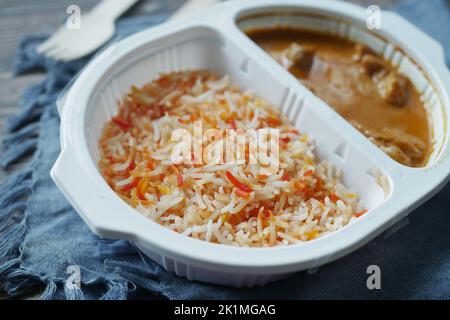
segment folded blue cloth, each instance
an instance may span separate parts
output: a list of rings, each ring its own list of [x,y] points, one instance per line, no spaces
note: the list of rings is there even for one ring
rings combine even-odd
[[[386,233],[354,253],[312,272],[303,272],[293,277],[260,288],[238,289],[192,282],[169,273],[141,254],[128,242],[103,239],[93,235],[49,178],[49,172],[59,152],[59,119],[55,105],[56,98],[66,84],[83,66],[89,58],[67,63],[61,63],[46,59],[35,53],[36,46],[44,40],[45,36],[26,36],[20,45],[17,56],[16,70],[18,74],[37,69],[45,70],[46,76],[42,82],[26,90],[22,96],[19,113],[7,122],[8,133],[0,160],[2,167],[7,167],[26,154],[33,153],[32,159],[21,169],[14,172],[0,187],[0,282],[9,296],[20,295],[33,288],[44,287],[42,299],[98,299],[154,298],[185,299],[201,298],[210,299],[230,299],[253,298],[271,299],[369,298],[450,298],[450,200],[450,187],[447,187],[431,200],[411,214],[403,223],[406,227]],[[447,50],[447,63],[450,44],[446,33],[450,28],[449,6],[445,0],[424,1],[402,1],[395,9],[441,41]],[[165,14],[148,17],[123,19],[118,24],[118,34],[124,36],[164,20]],[[381,270],[381,290],[367,289],[367,268],[371,265],[378,265]],[[72,285],[80,275],[81,288]]]

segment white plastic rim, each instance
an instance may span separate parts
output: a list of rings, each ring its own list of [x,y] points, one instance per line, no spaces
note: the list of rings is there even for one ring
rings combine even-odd
[[[275,15],[286,11],[313,14],[339,20],[349,25],[350,30],[363,30],[367,16],[364,8],[337,1],[261,1],[227,2],[186,19],[167,23],[138,33],[115,44],[96,57],[82,72],[65,96],[59,109],[61,117],[61,153],[51,171],[52,178],[93,232],[101,236],[132,241],[146,254],[170,271],[190,279],[235,286],[247,286],[262,285],[296,272],[325,264],[357,249],[401,219],[440,189],[448,181],[450,170],[448,120],[450,102],[449,98],[450,78],[440,45],[394,13],[382,12],[383,29],[375,32],[379,38],[386,41],[385,55],[393,48],[400,48],[420,69],[424,94],[429,96],[432,105],[431,118],[439,132],[437,150],[425,168],[410,168],[399,164],[388,157],[321,100],[317,98],[254,43],[239,28],[238,23],[255,14],[271,12]],[[118,197],[105,181],[97,168],[98,152],[97,143],[101,128],[117,109],[117,103],[133,84],[140,85],[153,79],[161,72],[174,71],[188,68],[208,68],[221,73],[228,73],[237,86],[252,90],[277,106],[316,141],[316,149],[320,158],[326,158],[343,171],[345,183],[360,193],[370,211],[366,214],[337,232],[303,244],[268,248],[243,248],[210,243],[184,236],[158,224],[141,215]],[[382,175],[389,184],[385,194],[373,177],[374,173]],[[399,65],[406,73],[418,71],[411,67]],[[416,87],[422,82],[413,80]],[[395,63],[394,51],[391,57]]]

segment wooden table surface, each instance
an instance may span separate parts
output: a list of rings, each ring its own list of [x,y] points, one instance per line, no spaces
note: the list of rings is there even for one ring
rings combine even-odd
[[[18,76],[13,76],[12,67],[17,46],[22,36],[26,34],[47,33],[58,28],[62,23],[65,16],[66,9],[69,5],[76,4],[80,6],[82,12],[88,12],[99,0],[0,0],[0,142],[5,133],[4,119],[16,112],[20,94],[27,86],[39,82],[43,76],[42,72]],[[185,1],[181,0],[141,0],[127,12],[126,16],[144,15],[159,12],[173,12]],[[349,0],[364,6],[371,4],[376,4],[383,8],[397,0]],[[9,173],[22,164],[18,163],[12,166],[6,171],[0,169],[0,184]]]

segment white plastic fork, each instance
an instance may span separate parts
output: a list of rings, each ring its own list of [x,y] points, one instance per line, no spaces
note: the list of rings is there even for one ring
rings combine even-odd
[[[45,55],[53,59],[67,61],[76,59],[84,56],[92,52],[111,38],[115,31],[115,20],[119,17],[134,4],[139,0],[103,0],[89,12],[80,16],[81,20],[80,28],[69,29],[65,24],[58,29],[55,34],[43,43],[37,48],[37,52]]]
[[[68,61],[80,58],[94,51],[102,45],[112,37],[115,31],[115,20],[134,4],[139,0],[103,0],[88,13],[81,16],[81,28],[77,29],[70,29],[65,25],[61,26],[55,33],[55,34],[43,43],[37,49],[38,52],[56,60]],[[188,0],[174,13],[170,19],[176,19],[182,17],[218,2],[218,0]]]

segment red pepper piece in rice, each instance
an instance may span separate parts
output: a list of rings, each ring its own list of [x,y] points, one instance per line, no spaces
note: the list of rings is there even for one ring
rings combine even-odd
[[[230,171],[226,171],[226,176],[230,182],[231,183],[238,188],[245,192],[247,192],[249,193],[253,192],[253,189],[247,185],[243,183],[233,176],[231,172]]]
[[[249,199],[250,195],[249,192],[243,191],[242,189],[238,188],[236,190],[236,195],[240,197],[245,199]]]
[[[112,122],[118,126],[124,131],[125,131],[129,130],[132,126],[132,124],[130,122],[123,118],[119,116],[116,116],[112,117]]]
[[[308,171],[304,172],[303,176],[306,177],[313,175],[314,171],[312,170],[306,170]]]
[[[329,196],[329,197],[332,202],[336,202],[340,200],[341,200],[341,198],[335,194],[333,193],[332,192]]]
[[[127,192],[131,190],[137,186],[140,180],[140,178],[135,178],[133,181],[128,184],[125,185],[120,188],[120,191],[125,192]]]

